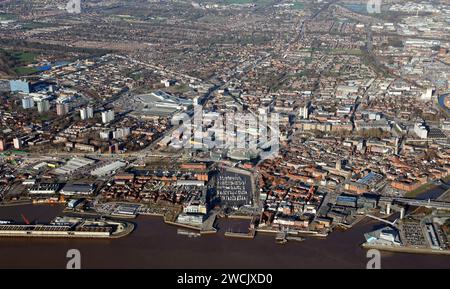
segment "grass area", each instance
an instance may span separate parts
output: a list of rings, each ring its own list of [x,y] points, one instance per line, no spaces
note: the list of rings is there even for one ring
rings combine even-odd
[[[2,49],[0,47],[0,52],[4,54],[9,58],[14,61],[19,63],[22,65],[24,65],[32,63],[36,60],[37,54],[32,52],[24,51],[18,51]]]
[[[225,5],[233,5],[239,4],[237,5],[248,4],[266,4],[272,2],[269,0],[223,0],[218,3]]]
[[[23,66],[25,67],[18,67],[14,68],[15,73],[21,76],[28,75],[38,72],[39,71],[35,68],[31,67],[27,67]]]
[[[303,10],[304,6],[304,4],[299,2],[294,2],[292,8],[296,10]]]
[[[45,28],[52,27],[56,26],[53,24],[42,22],[29,22],[24,24],[23,23],[22,27],[27,30],[37,29],[40,28]]]
[[[410,198],[415,198],[419,195],[427,191],[437,187],[437,186],[432,184],[426,183],[428,184],[425,184],[416,189],[405,194],[405,197]]]
[[[0,21],[13,20],[15,20],[17,18],[16,15],[7,13],[0,13]]]
[[[34,68],[27,67],[26,65],[33,63],[36,60],[37,54],[31,52],[23,51],[7,51],[3,50],[6,54],[14,63],[14,67],[11,68],[20,76],[27,75],[37,72],[38,71]]]

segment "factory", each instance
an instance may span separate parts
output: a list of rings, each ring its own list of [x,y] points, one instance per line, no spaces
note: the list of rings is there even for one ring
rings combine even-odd
[[[84,195],[82,196],[90,195],[94,192],[94,188],[93,185],[89,184],[66,184],[60,192],[61,195],[70,196],[75,196]]]

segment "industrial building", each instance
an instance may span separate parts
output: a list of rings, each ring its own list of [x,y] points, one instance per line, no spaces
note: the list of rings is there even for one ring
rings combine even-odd
[[[63,166],[55,170],[55,174],[62,175],[71,174],[83,167],[91,165],[95,163],[95,160],[94,160],[87,158],[79,157],[75,157],[77,158],[73,158],[70,160]]]
[[[99,167],[91,171],[91,175],[94,176],[101,177],[109,175],[115,172],[119,169],[127,165],[126,164],[126,163],[120,161],[116,161]]]
[[[94,188],[93,185],[89,184],[66,184],[60,192],[60,194],[67,196],[82,195],[90,195],[94,192]]]

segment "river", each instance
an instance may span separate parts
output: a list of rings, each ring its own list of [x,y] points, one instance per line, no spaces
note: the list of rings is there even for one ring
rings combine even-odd
[[[326,239],[309,238],[303,242],[289,242],[284,245],[276,244],[272,235],[258,234],[254,240],[231,239],[224,236],[224,229],[217,234],[195,238],[190,238],[177,234],[177,228],[164,224],[161,218],[141,216],[134,220],[137,226],[136,230],[126,238],[106,240],[96,239],[89,240],[81,239],[40,239],[8,238],[0,239],[0,268],[66,268],[66,252],[70,249],[78,249],[81,253],[82,268],[174,268],[178,269],[189,268],[306,268],[364,268],[367,261],[366,251],[358,246],[364,240],[363,233],[373,229],[380,225],[371,220],[365,220],[349,231],[334,232]],[[382,268],[450,268],[450,258],[442,256],[390,253],[383,253],[381,261]],[[30,222],[48,222],[61,212],[62,206],[34,205],[28,205],[19,207],[0,207],[0,219],[12,219],[20,221],[22,212]],[[227,220],[221,227],[225,228],[231,220]]]

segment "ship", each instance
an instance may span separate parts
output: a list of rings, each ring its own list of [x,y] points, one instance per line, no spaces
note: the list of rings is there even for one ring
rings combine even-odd
[[[11,222],[4,224],[0,224],[0,238],[5,237],[42,237],[65,238],[118,238],[126,236],[134,230],[134,224],[126,222],[79,218],[63,217],[58,217],[53,222],[46,224],[19,224]]]

